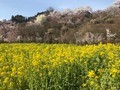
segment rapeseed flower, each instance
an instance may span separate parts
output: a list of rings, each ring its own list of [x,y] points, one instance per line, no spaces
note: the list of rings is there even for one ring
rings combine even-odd
[[[95,72],[92,70],[88,72],[88,77],[91,78],[95,77]]]
[[[33,67],[34,66],[38,66],[39,65],[38,61],[34,60],[32,62]]]
[[[44,90],[45,88],[43,87],[50,88],[54,88],[59,89],[59,87],[64,88],[64,84],[66,84],[65,87],[69,87],[73,88],[69,85],[79,86],[75,88],[79,88],[80,90],[84,89],[86,90],[91,88],[92,89],[97,89],[99,90],[102,84],[102,88],[106,88],[106,81],[109,80],[109,89],[112,89],[113,87],[117,88],[119,84],[119,80],[116,78],[119,78],[120,70],[119,71],[120,65],[120,54],[119,49],[120,51],[120,46],[118,45],[111,44],[103,45],[104,44],[96,45],[76,46],[77,45],[57,44],[52,45],[44,44],[10,44],[6,45],[2,44],[0,46],[0,50],[4,50],[0,52],[1,57],[0,58],[0,90],[18,90],[16,89],[25,90],[24,86],[30,88],[35,88],[33,87],[39,88]],[[80,86],[77,85],[80,84]],[[49,86],[52,85],[52,87]]]

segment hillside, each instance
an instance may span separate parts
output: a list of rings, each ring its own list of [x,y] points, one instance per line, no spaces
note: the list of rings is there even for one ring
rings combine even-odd
[[[43,12],[37,13],[37,15],[30,17],[27,18],[21,15],[12,16],[11,20],[7,21],[1,21],[0,24],[0,42],[31,42],[50,43],[67,43],[86,44],[97,44],[101,42],[104,43],[120,43],[120,29],[119,31],[120,25],[120,1],[118,0],[118,1],[113,4],[113,5],[109,7],[105,10],[101,11],[102,10],[94,11],[94,13],[90,7],[82,7],[71,10],[57,11],[52,8],[50,8],[47,10]]]

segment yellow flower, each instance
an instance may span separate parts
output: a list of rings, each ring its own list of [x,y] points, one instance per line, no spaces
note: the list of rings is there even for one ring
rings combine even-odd
[[[3,82],[5,84],[10,80],[8,79],[10,78],[6,77]]]
[[[14,68],[16,67],[12,68],[12,72],[16,72],[16,68]]]
[[[83,87],[87,86],[85,85],[87,84],[82,84]]]
[[[24,70],[24,67],[22,66],[17,69],[20,71]]]
[[[116,75],[112,75],[112,78],[115,78]]]
[[[21,76],[23,75],[23,72],[18,71],[18,73],[17,74]]]
[[[5,72],[1,72],[0,75],[0,76],[4,76],[5,74]]]
[[[111,52],[108,53],[108,58],[109,60],[113,60],[114,58],[114,54]]]
[[[70,57],[70,62],[73,63],[75,59],[72,57]]]
[[[53,68],[57,66],[59,64],[56,62],[54,62],[52,66],[53,66]]]
[[[95,72],[92,70],[88,72],[88,77],[92,78],[95,77]]]
[[[47,65],[44,65],[43,68],[46,69],[50,66]]]
[[[39,65],[38,61],[34,60],[32,62],[33,67],[34,66],[38,66]]]
[[[100,77],[96,76],[94,77],[97,79]]]
[[[92,81],[91,80],[90,85],[93,85],[95,83]]]
[[[110,73],[111,74],[115,74],[119,72],[117,69],[113,68]]]
[[[9,83],[9,88],[12,89],[13,89],[14,83],[12,82]]]
[[[13,77],[15,74],[16,73],[11,73],[11,77]]]
[[[104,52],[100,52],[100,56],[103,56],[104,54]]]
[[[0,58],[0,62],[2,62],[2,58]]]

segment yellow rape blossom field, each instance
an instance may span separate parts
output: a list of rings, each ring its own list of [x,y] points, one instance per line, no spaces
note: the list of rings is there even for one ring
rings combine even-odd
[[[0,90],[120,90],[120,45],[110,44],[88,45],[84,46],[80,46],[68,44],[0,44]]]

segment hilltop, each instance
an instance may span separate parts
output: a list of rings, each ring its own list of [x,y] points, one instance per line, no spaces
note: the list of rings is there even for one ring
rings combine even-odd
[[[105,10],[91,11],[93,10],[89,7],[82,7],[71,10],[69,9],[63,11],[59,11],[52,9],[54,8],[49,8],[48,10],[41,12],[40,12],[33,16],[27,18],[21,15],[12,16],[11,19],[12,20],[5,21],[5,20],[0,22],[0,41],[3,42],[31,42],[50,43],[67,43],[86,44],[97,44],[101,42],[104,43],[109,43],[107,42],[114,43],[120,43],[120,29],[119,31],[120,25],[119,26],[120,20],[120,0],[119,0]]]

